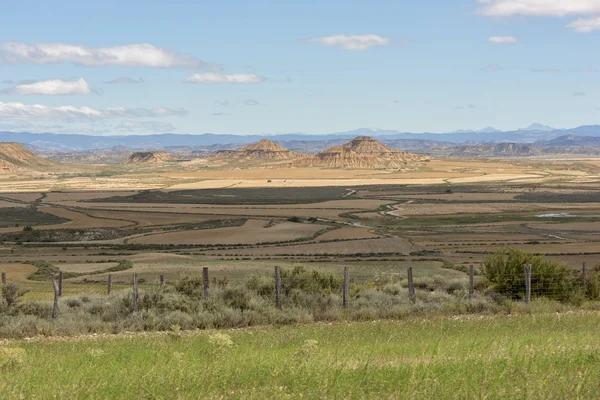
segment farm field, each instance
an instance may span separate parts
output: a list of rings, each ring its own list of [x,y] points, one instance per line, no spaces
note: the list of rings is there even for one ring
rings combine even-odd
[[[277,328],[255,328],[236,330],[130,335],[3,341],[2,349],[12,361],[0,377],[0,390],[6,399],[33,398],[172,397],[175,392],[180,398],[390,398],[522,398],[539,399],[570,398],[591,399],[597,397],[600,343],[597,334],[600,324],[597,312],[580,312],[568,314],[516,315],[507,316],[428,319],[415,319],[396,322],[364,322],[302,325]]]
[[[541,161],[433,160],[418,170],[400,173],[378,170],[321,170],[317,180],[312,168],[161,171],[153,174],[143,170],[122,174],[116,170],[112,176],[64,176],[45,179],[25,179],[26,185],[39,184],[37,191],[3,186],[0,201],[56,220],[51,224],[18,218],[0,229],[0,264],[49,261],[65,272],[101,272],[102,263],[131,261],[134,268],[114,274],[126,284],[134,272],[154,283],[162,269],[170,278],[200,271],[202,266],[209,266],[221,278],[220,264],[232,265],[232,276],[244,275],[244,271],[300,263],[340,266],[396,263],[404,268],[436,260],[439,271],[441,264],[479,267],[486,256],[501,247],[516,247],[535,253],[542,253],[575,269],[600,263],[600,231],[600,170],[595,160],[545,162]],[[69,279],[68,284],[84,293],[87,281],[94,282],[105,280],[105,273]],[[119,185],[103,188],[113,182],[131,182],[127,188]],[[17,186],[20,179],[3,178]],[[23,232],[25,225],[32,225],[32,232]],[[251,268],[249,263],[262,264]]]

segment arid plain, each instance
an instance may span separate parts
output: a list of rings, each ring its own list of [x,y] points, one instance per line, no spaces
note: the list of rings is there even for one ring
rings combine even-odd
[[[14,279],[26,281],[36,297],[50,291],[45,283],[28,281],[29,262],[47,261],[74,275],[66,281],[66,291],[101,291],[109,270],[123,260],[132,261],[133,269],[113,272],[115,282],[128,283],[133,271],[145,282],[155,282],[161,273],[171,280],[186,274],[196,274],[207,265],[215,278],[237,279],[259,270],[269,270],[275,265],[308,265],[335,271],[351,265],[355,277],[404,272],[407,266],[414,266],[418,274],[456,275],[460,266],[478,265],[486,255],[503,246],[518,247],[563,261],[578,269],[584,261],[595,264],[600,260],[600,159],[571,159],[548,161],[537,159],[425,159],[404,170],[352,168],[293,167],[280,160],[258,163],[236,160],[215,162],[207,159],[178,162],[72,166],[62,164],[45,169],[9,171],[0,176],[0,266]]]

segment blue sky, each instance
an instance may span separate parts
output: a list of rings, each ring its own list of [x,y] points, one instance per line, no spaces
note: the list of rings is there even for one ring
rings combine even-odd
[[[324,133],[366,128],[421,132],[441,132],[490,126],[509,130],[539,122],[561,128],[598,123],[600,100],[600,54],[596,51],[600,32],[600,0],[428,0],[418,1],[192,1],[23,1],[3,3],[0,18],[0,130],[98,134],[187,133]]]

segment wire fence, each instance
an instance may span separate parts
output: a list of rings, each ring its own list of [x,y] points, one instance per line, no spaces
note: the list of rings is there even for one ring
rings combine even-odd
[[[535,267],[530,264],[523,265],[522,271],[513,271],[509,273],[496,273],[487,280],[479,280],[472,264],[468,270],[468,282],[465,288],[464,279],[457,285],[456,290],[467,290],[469,300],[473,299],[478,292],[494,291],[514,300],[530,303],[534,298],[546,298],[559,301],[569,300],[573,293],[596,300],[600,297],[600,270],[589,271],[585,263],[580,271],[550,270]],[[284,300],[298,290],[310,293],[336,294],[341,297],[342,307],[347,308],[352,300],[350,294],[351,284],[356,284],[351,279],[351,268],[345,267],[342,274],[320,273],[315,270],[297,273],[292,269],[283,270],[278,266],[274,266],[272,278],[262,277],[254,283],[248,283],[258,294],[272,297],[276,307],[281,308]],[[400,283],[407,291],[408,298],[413,305],[417,303],[417,290],[433,290],[436,285],[445,284],[446,290],[452,290],[446,278],[440,277],[434,278],[421,276],[416,279],[413,275],[413,268],[408,268],[403,276],[396,274],[387,282],[375,281],[363,283],[364,287],[383,285],[387,283]],[[208,267],[203,267],[201,275],[193,278],[184,277],[169,283],[164,275],[159,275],[154,283],[149,284],[144,281],[145,286],[164,286],[172,284],[180,285],[187,280],[201,287],[204,300],[210,299],[212,288],[223,289],[230,285],[226,277],[219,280],[214,275],[211,280]],[[52,278],[52,290],[54,294],[52,316],[57,319],[59,312],[59,298],[63,296],[63,273],[60,272]],[[131,277],[131,308],[133,313],[140,312],[138,275],[134,273]],[[111,296],[113,292],[113,275],[109,273],[106,280],[106,295]],[[2,290],[9,284],[7,273],[1,272]]]

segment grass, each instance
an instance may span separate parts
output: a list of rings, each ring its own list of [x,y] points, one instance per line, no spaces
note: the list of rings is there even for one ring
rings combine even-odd
[[[528,398],[532,399],[597,398],[600,372],[600,320],[596,311],[572,314],[547,314],[463,319],[459,318],[392,322],[366,322],[300,325],[277,328],[257,328],[231,331],[179,332],[175,326],[170,333],[71,339],[43,339],[32,341],[10,341],[0,346],[8,356],[0,378],[0,391],[5,399],[38,398],[234,398],[254,399],[275,398],[489,398]]]

